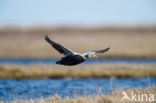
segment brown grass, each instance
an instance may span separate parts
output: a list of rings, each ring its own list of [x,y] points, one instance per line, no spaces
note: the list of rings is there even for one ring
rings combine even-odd
[[[41,58],[60,57],[61,55],[57,52],[44,40],[44,36],[49,33],[50,38],[55,41],[57,42],[65,45],[74,51],[82,53],[85,52],[96,50],[103,49],[107,47],[111,47],[110,51],[100,56],[105,57],[132,57],[139,58],[137,57],[144,58],[156,58],[156,28],[155,26],[153,27],[136,27],[130,28],[126,27],[118,28],[107,28],[109,27],[103,28],[54,28],[56,27],[50,28],[23,28],[25,29],[17,28],[1,28],[0,31],[0,58]]]
[[[148,65],[142,64],[138,65],[118,64],[96,64],[94,65],[85,65],[71,66],[73,67],[68,66],[50,65],[30,65],[26,66],[10,65],[0,66],[0,78],[42,78],[40,77],[47,78],[51,78],[49,77],[58,78],[70,77],[75,78],[82,78],[97,77],[95,78],[104,77],[143,77],[152,76],[156,76],[156,65]]]
[[[130,89],[125,91],[129,96],[129,98],[132,91],[136,94],[139,92],[139,93],[148,94],[154,94],[155,98],[154,97],[155,101],[151,102],[147,101],[142,101],[138,102],[125,100],[121,101],[121,97],[123,96],[122,91],[123,90],[119,91],[116,91],[111,94],[107,96],[104,95],[100,96],[96,95],[98,96],[82,96],[75,98],[72,99],[67,97],[64,99],[63,99],[57,95],[52,97],[50,97],[46,99],[38,99],[29,101],[27,100],[23,100],[19,101],[21,100],[14,101],[11,103],[155,103],[156,101],[156,87],[152,87],[154,88],[147,88],[143,90],[134,90]]]

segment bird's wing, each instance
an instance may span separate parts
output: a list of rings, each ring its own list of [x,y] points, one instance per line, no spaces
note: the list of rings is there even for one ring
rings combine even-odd
[[[66,55],[67,55],[75,53],[65,47],[59,44],[54,42],[55,41],[50,40],[50,39],[46,34],[45,39],[49,44],[51,44],[52,47],[56,49],[59,53]]]
[[[85,55],[90,54],[103,53],[109,50],[111,48],[106,48],[106,49],[94,51],[89,52],[82,54]]]
[[[109,50],[111,48],[107,48],[102,50],[93,51],[91,52],[98,53],[103,53]]]

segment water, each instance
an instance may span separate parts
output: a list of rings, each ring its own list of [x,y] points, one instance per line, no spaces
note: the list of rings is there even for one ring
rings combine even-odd
[[[98,59],[89,59],[87,60],[83,63],[81,64],[94,64],[101,63],[99,64],[106,63],[115,63],[113,64],[117,63],[124,64],[122,63],[126,64],[124,63],[129,64],[156,64],[156,59],[143,59],[127,58],[100,58]],[[60,59],[0,59],[0,65],[9,64],[19,64],[23,65],[36,64],[56,64],[54,63]]]
[[[131,88],[142,89],[148,87],[156,86],[156,77],[152,77],[150,78],[98,78],[78,79],[67,78],[57,79],[52,79],[54,78],[48,79],[21,79],[17,80],[13,79],[0,79],[0,100],[6,100],[8,101],[16,99],[25,99],[25,98],[29,99],[40,98],[44,98],[52,96],[56,94],[56,93],[63,98],[67,96],[71,97],[72,98],[81,95],[91,95],[89,96],[96,95],[101,95],[101,93],[106,95],[110,94],[113,90],[122,90]]]

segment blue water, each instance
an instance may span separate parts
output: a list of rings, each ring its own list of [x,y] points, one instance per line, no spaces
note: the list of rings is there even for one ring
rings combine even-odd
[[[83,63],[81,64],[93,64],[102,63],[100,64],[105,63],[119,63],[134,64],[156,64],[156,59],[143,59],[127,58],[100,58],[98,59],[89,59],[87,60]],[[0,65],[11,64],[19,64],[23,65],[36,64],[56,64],[54,63],[60,59],[0,59]]]
[[[25,99],[25,98],[29,99],[40,98],[44,98],[52,96],[56,94],[56,93],[63,98],[67,96],[71,97],[72,98],[81,95],[101,95],[101,93],[106,95],[110,94],[113,90],[123,90],[131,88],[134,89],[134,88],[138,89],[142,89],[148,87],[156,86],[156,77],[152,77],[150,78],[98,78],[78,79],[67,78],[57,79],[52,79],[54,78],[48,79],[21,79],[17,80],[13,79],[0,79],[0,100],[6,100],[8,101],[16,99]]]

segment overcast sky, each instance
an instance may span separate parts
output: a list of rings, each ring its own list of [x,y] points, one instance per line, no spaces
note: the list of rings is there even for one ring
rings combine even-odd
[[[156,24],[156,0],[0,0],[0,26],[13,25],[26,25],[30,26],[35,25],[94,25],[129,25]]]

